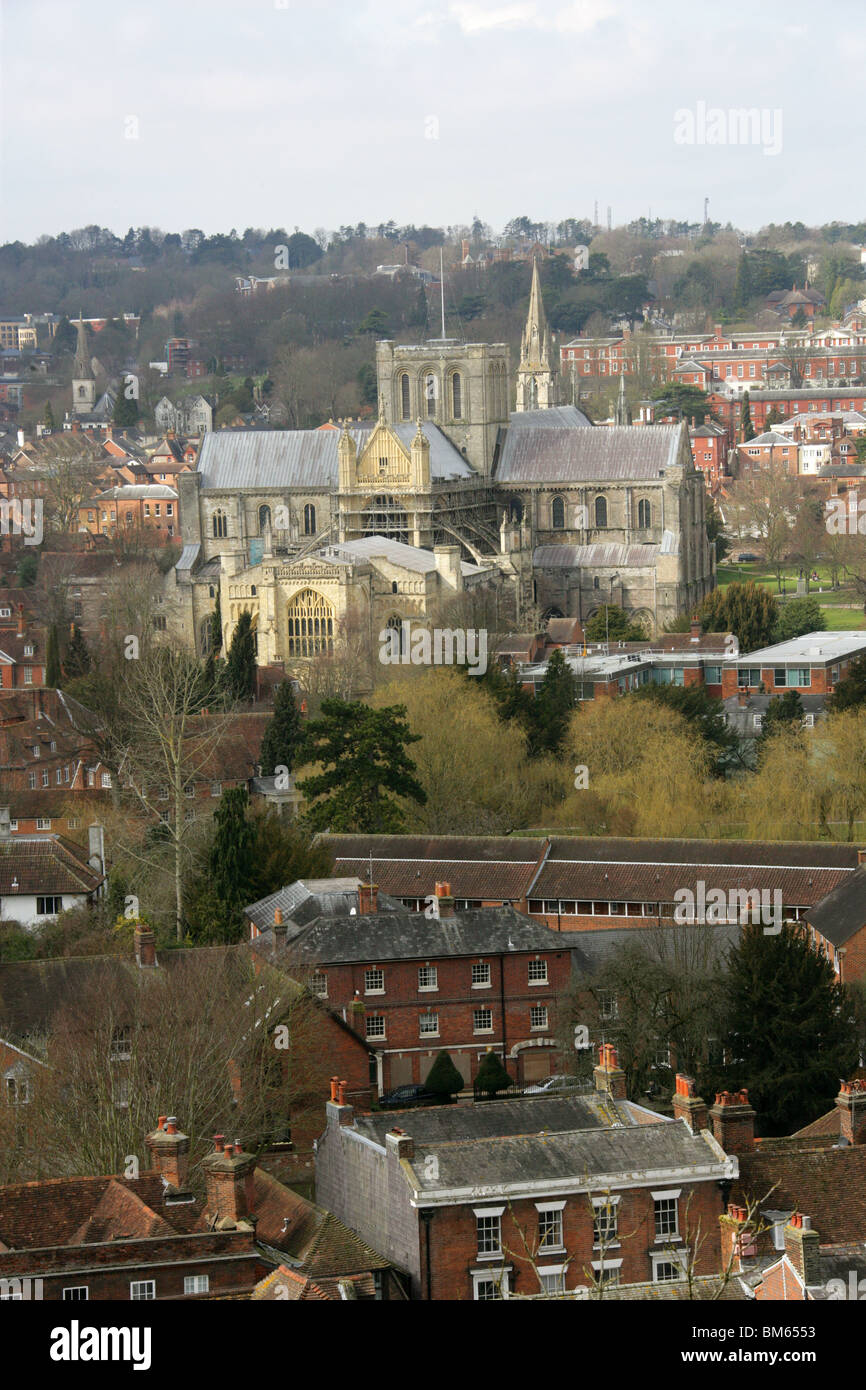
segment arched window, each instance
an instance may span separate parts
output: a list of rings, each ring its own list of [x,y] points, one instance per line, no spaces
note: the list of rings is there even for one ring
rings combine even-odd
[[[297,594],[288,605],[288,656],[298,658],[311,658],[322,652],[333,653],[334,615],[333,607],[318,593],[308,589]]]
[[[452,398],[452,415],[455,420],[460,419],[462,414],[462,387],[460,374],[455,372],[452,376],[451,380]]]
[[[597,497],[594,504],[595,524],[595,528],[605,528],[607,525],[607,503],[605,497]]]
[[[600,588],[600,580],[598,576],[593,577],[593,587],[596,591]]]
[[[562,497],[554,497],[552,501],[551,508],[552,527],[555,529],[560,529],[564,528],[565,522],[565,505]]]
[[[638,527],[641,529],[649,529],[651,526],[651,505],[649,501],[645,499],[641,499],[638,504]]]
[[[398,593],[398,584],[395,579],[392,583],[392,593],[394,594]]]
[[[405,544],[409,544],[409,533],[407,515],[400,502],[388,495],[379,495],[371,499],[363,515],[364,535],[376,535],[385,536]]]
[[[212,618],[209,616],[201,620],[199,627],[199,651],[201,656],[205,658],[208,656],[211,650],[212,636]]]
[[[263,533],[266,527],[271,525],[271,514],[270,507],[266,505],[262,505],[259,509],[258,516],[260,533]]]
[[[411,416],[410,383],[408,374],[402,373],[400,379],[401,405],[401,414],[403,420],[409,420]]]
[[[426,405],[426,413],[429,419],[434,417],[436,412],[436,404],[437,388],[435,376],[431,373],[426,373],[424,381],[424,389]]]
[[[225,512],[222,508],[218,508],[213,514],[212,520],[213,530],[213,536],[216,538],[227,538],[227,516]]]
[[[316,534],[316,510],[314,504],[306,504],[304,508],[304,535],[312,536]]]
[[[397,633],[397,650],[402,657],[404,647],[404,637],[409,635],[404,633],[402,618],[397,615],[392,615],[387,619],[386,628]]]

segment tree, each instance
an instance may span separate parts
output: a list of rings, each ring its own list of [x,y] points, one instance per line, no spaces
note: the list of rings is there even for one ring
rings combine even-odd
[[[592,617],[584,627],[586,641],[596,642],[613,641],[639,641],[646,640],[647,633],[639,622],[629,619],[624,610],[616,604],[602,606]]]
[[[536,694],[531,713],[530,749],[534,753],[549,752],[559,756],[567,732],[576,701],[577,685],[575,677],[562,649],[555,649],[549,659],[543,680]]]
[[[767,932],[760,923],[747,923],[728,957],[727,1025],[724,1043],[732,1060],[723,1070],[727,1090],[748,1087],[764,1133],[788,1134],[804,1126],[831,1107],[840,1076],[847,1076],[857,1064],[859,1048],[846,988],[837,983],[833,965],[810,945],[807,937],[796,924],[785,924],[778,933]]]
[[[736,283],[734,295],[734,306],[736,311],[741,312],[747,308],[753,296],[749,259],[744,251],[738,260]]]
[[[453,1096],[463,1089],[463,1077],[454,1064],[448,1051],[441,1050],[435,1059],[432,1067],[425,1080],[424,1085],[427,1090],[440,1097],[443,1103],[450,1101]]]
[[[742,442],[747,442],[754,438],[756,433],[752,423],[750,411],[750,398],[747,391],[743,397],[740,415],[740,430]]]
[[[128,394],[130,378],[123,374],[116,395],[112,418],[114,424],[120,427],[131,427],[138,423],[140,413],[137,399],[132,395]]]
[[[627,696],[628,700],[652,700],[676,710],[695,728],[707,745],[714,762],[714,773],[721,777],[734,764],[740,763],[739,742],[735,733],[727,724],[722,701],[709,695],[704,685],[657,685],[651,682]]]
[[[53,431],[56,426],[52,405],[50,399],[46,401],[45,410],[43,416],[43,423],[47,431]]]
[[[845,675],[836,685],[832,694],[827,701],[828,712],[836,713],[844,710],[858,708],[866,704],[866,656],[860,656],[851,660]]]
[[[58,635],[56,623],[52,623],[49,628],[47,641],[46,658],[46,685],[55,689],[59,686],[61,679],[61,669],[59,653]]]
[[[282,765],[290,772],[297,765],[304,740],[302,721],[293,686],[289,680],[283,680],[276,688],[274,694],[274,711],[263,736],[259,757],[262,776],[274,776],[276,767]]]
[[[309,807],[306,817],[312,829],[340,832],[398,833],[404,828],[404,814],[394,797],[403,798],[424,805],[427,795],[415,775],[416,768],[405,749],[420,738],[409,729],[404,705],[374,710],[362,703],[334,699],[322,701],[321,716],[307,724],[307,747],[310,760],[322,764],[322,771],[297,784],[306,798],[322,798]]]
[[[32,587],[36,582],[38,573],[39,563],[37,555],[28,549],[21,558],[16,568],[16,579],[19,587]]]
[[[691,384],[675,382],[668,382],[653,397],[655,419],[659,421],[668,416],[674,415],[680,420],[694,418],[697,424],[702,424],[713,415],[707,392]]]
[[[796,638],[806,633],[825,630],[826,622],[824,612],[815,596],[794,597],[782,605],[773,640],[780,642]]]
[[[761,733],[757,742],[760,749],[781,728],[787,727],[796,729],[801,726],[804,714],[802,699],[798,691],[794,689],[787,689],[782,696],[774,696],[769,702],[762,721]]]
[[[68,644],[63,662],[63,675],[68,680],[73,680],[87,674],[91,666],[91,659],[87,644],[80,628],[77,624],[73,624],[70,640]]]
[[[774,596],[765,588],[750,581],[743,583],[734,581],[724,589],[716,589],[705,597],[699,611],[700,620],[706,632],[730,632],[737,636],[740,652],[747,653],[769,644],[777,622],[778,604]]]
[[[380,338],[387,336],[390,330],[387,314],[379,308],[372,308],[358,326],[358,333],[369,334]]]
[[[751,471],[737,480],[730,489],[730,499],[739,533],[759,538],[766,562],[776,575],[778,591],[781,591],[781,576],[783,565],[791,546],[791,519],[801,504],[798,478],[788,473],[778,460],[773,460],[769,466],[757,471]]]
[[[503,1064],[498,1054],[492,1051],[487,1051],[484,1056],[477,1072],[474,1083],[474,1088],[485,1093],[492,1098],[500,1091],[508,1088],[513,1084],[512,1079]]]
[[[705,520],[706,532],[710,545],[715,547],[716,562],[721,563],[730,551],[730,543],[724,533],[724,525],[715,505],[714,499],[708,494],[706,498]]]
[[[222,676],[225,689],[231,699],[238,701],[248,701],[254,698],[256,687],[256,665],[255,638],[252,626],[252,614],[245,608],[241,613],[230,643]]]
[[[220,592],[217,587],[215,605],[211,616],[210,631],[210,653],[215,657],[219,655],[223,645]]]

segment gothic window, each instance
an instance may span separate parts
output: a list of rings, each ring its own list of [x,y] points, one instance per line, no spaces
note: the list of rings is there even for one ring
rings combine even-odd
[[[603,528],[607,527],[607,503],[605,497],[598,497],[595,501],[594,509],[595,517],[595,528]]]
[[[216,538],[227,538],[227,516],[224,510],[220,508],[214,512],[212,520],[213,528],[213,536]]]
[[[288,653],[291,658],[311,658],[322,652],[333,653],[334,617],[333,607],[318,593],[308,589],[297,594],[288,606]]]
[[[434,417],[436,412],[436,378],[431,372],[425,375],[425,389],[426,413],[429,418]]]
[[[638,527],[641,529],[649,529],[651,526],[651,505],[649,501],[645,499],[641,499],[638,504]]]
[[[454,373],[451,379],[452,399],[452,415],[455,420],[460,419],[462,415],[462,399],[461,378],[459,373]]]
[[[600,581],[598,576],[593,577],[593,588],[597,591],[600,587]]]
[[[363,534],[369,536],[374,535],[385,536],[405,544],[409,544],[409,532],[407,515],[399,501],[388,495],[380,495],[372,498],[363,515]]]
[[[401,414],[403,420],[409,420],[411,416],[410,387],[409,374],[403,373],[400,378],[401,406]]]
[[[210,652],[211,648],[211,617],[206,617],[201,622],[199,628],[199,645],[200,655],[206,658]]]
[[[316,534],[316,510],[314,504],[306,504],[304,508],[304,535],[312,536]]]
[[[402,619],[396,615],[391,615],[388,619],[386,625],[386,629],[396,632],[397,636],[397,649],[400,655],[403,655],[404,631],[402,624]]]
[[[565,522],[565,505],[562,497],[554,497],[551,506],[552,527],[555,529],[560,529],[564,528]]]
[[[266,527],[271,525],[271,512],[269,506],[264,505],[259,508],[258,516],[260,533],[263,533]]]
[[[83,386],[79,386],[78,393],[79,397],[84,397],[86,394],[86,388]]]

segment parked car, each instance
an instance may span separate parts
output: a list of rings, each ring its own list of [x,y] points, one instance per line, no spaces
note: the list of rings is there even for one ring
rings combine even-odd
[[[381,1108],[410,1108],[414,1106],[439,1104],[441,1100],[440,1096],[429,1091],[422,1085],[416,1084],[405,1084],[390,1091],[381,1097],[379,1104]]]
[[[524,1089],[524,1095],[545,1094],[568,1090],[588,1090],[591,1083],[570,1075],[553,1075],[537,1085],[531,1086]]]
[[[750,552],[742,552],[736,558],[737,562],[757,562],[761,559],[757,554]]]

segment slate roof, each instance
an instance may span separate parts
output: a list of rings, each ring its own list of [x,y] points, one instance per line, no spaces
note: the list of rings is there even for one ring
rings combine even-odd
[[[535,424],[515,431],[510,424],[495,476],[496,482],[502,484],[536,483],[548,481],[563,485],[576,482],[657,480],[667,468],[677,463],[683,426],[657,426],[642,428],[623,426],[590,429],[545,427]]]
[[[247,430],[210,432],[204,436],[197,463],[204,489],[237,491],[244,488],[263,489],[301,487],[327,489],[338,485],[338,446],[342,431],[338,429],[315,429],[299,431],[269,431]],[[453,444],[435,425],[424,423],[421,429],[429,443],[431,475],[434,479],[475,476],[474,471]],[[369,438],[373,424],[349,426],[349,433],[360,452]],[[395,424],[390,427],[407,448],[418,429],[416,424]]]
[[[382,558],[399,567],[421,573],[430,573],[436,570],[435,554],[430,550],[411,546],[387,537],[374,535],[325,546],[304,557],[300,564],[308,564],[310,560],[320,560],[331,563],[353,564],[361,561]],[[485,567],[462,561],[461,568],[464,575],[480,574]]]
[[[534,868],[544,851],[545,840],[533,838],[481,837],[365,836],[338,835],[326,837],[325,844],[336,855],[336,871],[368,878],[370,854],[373,859],[374,879],[383,890],[395,897],[423,897],[433,892],[436,882],[450,882],[454,898],[521,901]]]
[[[841,947],[866,924],[866,864],[851,874],[813,907],[808,917],[808,924],[828,940],[836,947]]]
[[[298,881],[282,888],[245,908],[245,914],[261,931],[273,926],[275,909],[281,909],[284,923],[293,922],[299,926],[305,925],[320,916],[338,916],[348,918],[353,909],[356,916],[359,905],[358,889],[362,881],[357,875],[315,880]],[[382,892],[378,897],[379,911],[402,910],[402,905]]]
[[[587,416],[574,405],[565,405],[544,409],[514,412],[509,419],[509,429],[544,428],[552,429],[592,427],[592,423]]]
[[[103,875],[95,872],[87,862],[86,852],[81,847],[62,837],[48,834],[35,836],[15,836],[10,841],[0,844],[0,895],[17,896],[40,894],[76,894],[93,892],[102,881]]]
[[[548,545],[536,547],[533,552],[533,568],[538,569],[554,569],[558,568],[573,569],[584,567],[598,568],[651,567],[655,565],[660,548],[658,544],[630,545],[615,543],[585,545],[569,544]]]
[[[358,1132],[384,1148],[386,1134],[397,1126],[410,1135],[417,1144],[426,1144],[485,1141],[496,1138],[591,1130],[614,1123],[635,1125],[623,1102],[615,1102],[608,1095],[593,1091],[586,1095],[539,1096],[508,1100],[496,1100],[470,1106],[421,1107],[406,1111],[379,1112],[355,1115],[355,1127]]]

